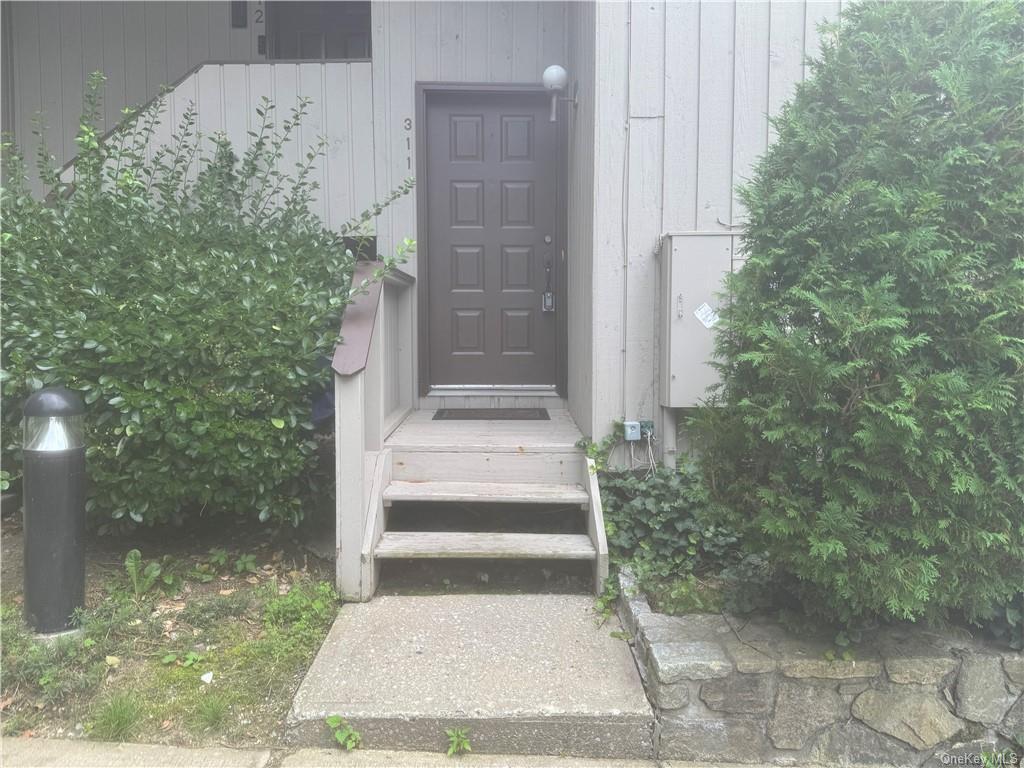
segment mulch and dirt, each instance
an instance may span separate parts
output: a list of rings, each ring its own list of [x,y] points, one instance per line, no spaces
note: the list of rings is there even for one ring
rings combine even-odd
[[[23,623],[22,528],[19,515],[7,515],[0,524],[0,598],[3,639],[3,678],[0,687],[0,712],[4,735],[106,738],[192,745],[216,743],[242,746],[279,743],[292,697],[340,606],[332,591],[333,563],[314,556],[307,545],[309,529],[273,529],[234,522],[205,522],[200,533],[188,530],[139,530],[116,536],[89,535],[86,547],[86,606],[80,618],[83,633],[54,644],[37,642]],[[133,583],[124,565],[127,553],[139,549],[142,567],[154,562],[161,566],[161,576]]]

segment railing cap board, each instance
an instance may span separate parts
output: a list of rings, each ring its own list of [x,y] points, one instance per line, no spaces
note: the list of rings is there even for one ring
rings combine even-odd
[[[344,311],[341,328],[343,339],[335,348],[331,367],[338,375],[347,376],[361,372],[366,367],[371,340],[376,323],[383,282],[405,286],[413,284],[415,278],[401,270],[392,270],[381,280],[374,280],[374,273],[384,265],[379,261],[362,261],[357,263],[352,280],[352,289],[358,289],[364,280],[369,282],[365,292],[357,293]]]

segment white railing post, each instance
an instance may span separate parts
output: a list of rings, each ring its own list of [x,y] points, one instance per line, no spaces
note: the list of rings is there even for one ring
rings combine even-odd
[[[336,523],[335,528],[336,580],[338,590],[342,597],[357,600],[362,599],[360,556],[364,535],[365,515],[364,489],[365,485],[365,373],[360,371],[350,375],[335,374]]]
[[[342,597],[352,600],[367,600],[375,590],[377,570],[373,561],[373,549],[383,529],[383,488],[390,479],[390,453],[384,449],[384,441],[408,411],[405,403],[393,401],[385,392],[395,377],[399,377],[399,391],[404,391],[404,377],[411,374],[411,362],[404,359],[411,350],[411,344],[404,344],[395,336],[401,313],[396,311],[408,298],[412,277],[391,274],[384,281],[368,284],[366,292],[357,294],[346,310],[342,327],[343,343],[336,348],[333,363],[335,374],[336,517],[335,540],[337,588]],[[376,264],[360,263],[356,269],[352,285],[357,286],[372,277]]]

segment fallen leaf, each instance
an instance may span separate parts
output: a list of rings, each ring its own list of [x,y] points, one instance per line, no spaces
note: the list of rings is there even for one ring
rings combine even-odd
[[[162,731],[168,731],[173,725],[173,721],[168,719],[162,722],[160,727]]]
[[[272,561],[277,562],[282,561],[284,554],[283,550],[279,550],[272,554]]]
[[[259,583],[259,579],[255,576],[250,576],[246,578],[247,582],[254,585]]]
[[[29,729],[22,732],[21,737],[26,738],[33,738],[35,735],[35,730]]]
[[[213,682],[214,673],[211,671],[203,674],[200,678],[203,683],[209,684]]]
[[[14,700],[14,694],[6,697],[0,700],[0,711],[5,710]]]
[[[105,658],[105,661],[108,667],[115,668],[119,667],[121,661],[119,657],[111,655],[107,655]]]
[[[235,593],[237,589],[231,588],[227,588],[219,590],[219,595],[224,596],[229,596]]]

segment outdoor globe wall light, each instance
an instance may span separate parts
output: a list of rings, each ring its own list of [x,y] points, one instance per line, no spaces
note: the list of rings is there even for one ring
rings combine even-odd
[[[80,395],[63,387],[49,387],[35,392],[25,401],[23,426],[24,610],[26,622],[40,635],[51,635],[73,629],[72,619],[76,610],[84,606],[85,564],[84,559],[86,474],[85,467],[85,407]]]
[[[557,118],[557,106],[559,99],[559,94],[565,91],[568,85],[568,74],[564,67],[557,65],[550,65],[544,71],[542,75],[542,81],[544,88],[551,93],[551,109],[549,118],[550,122],[556,122]],[[562,98],[562,100],[571,102],[576,105],[576,97],[572,98]]]

